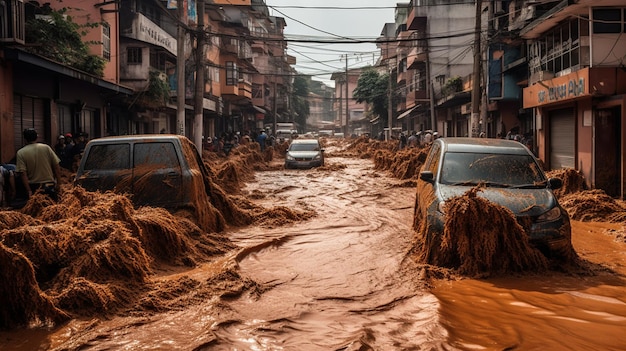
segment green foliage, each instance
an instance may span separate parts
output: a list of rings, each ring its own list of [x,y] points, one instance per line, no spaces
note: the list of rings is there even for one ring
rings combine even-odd
[[[353,92],[353,96],[358,103],[365,102],[372,105],[372,113],[379,116],[383,119],[387,118],[388,111],[389,74],[381,74],[372,67],[367,67],[362,72],[357,82],[357,86]]]
[[[170,88],[167,80],[161,77],[161,72],[154,70],[150,72],[149,79],[149,83],[146,95],[147,98],[157,105],[164,106],[169,99]]]
[[[309,103],[307,99],[309,92],[309,85],[308,80],[304,77],[297,75],[294,80],[293,87],[292,101],[292,105],[293,109],[296,114],[295,121],[298,125],[302,126],[306,126],[306,120],[310,113],[310,108]]]
[[[442,92],[444,96],[446,96],[463,90],[463,82],[462,78],[458,77],[452,77],[454,78],[450,78],[442,88]]]
[[[73,22],[69,16],[65,17],[64,10],[57,11],[49,10],[46,18],[35,18],[29,19],[26,23],[26,41],[28,44],[26,47],[29,52],[43,56],[59,63],[63,64],[99,77],[103,76],[105,60],[98,56],[90,55],[87,43],[83,42],[82,37],[86,34],[85,28],[98,26],[98,24],[92,24],[81,26]]]

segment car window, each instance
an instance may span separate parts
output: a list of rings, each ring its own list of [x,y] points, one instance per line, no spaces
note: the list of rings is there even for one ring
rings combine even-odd
[[[439,162],[441,154],[441,148],[439,144],[433,144],[431,148],[431,151],[428,157],[424,166],[424,170],[427,170],[432,172],[436,179]]]
[[[290,151],[319,151],[320,149],[319,144],[315,143],[292,143],[290,146]]]
[[[136,167],[142,165],[157,165],[166,168],[175,168],[180,166],[174,145],[170,142],[149,142],[145,143],[136,143],[134,149],[134,166]]]
[[[125,143],[123,144],[104,144],[100,145],[96,144],[90,147],[90,151],[84,165],[84,170],[105,170],[130,169],[130,145]]]
[[[474,183],[483,182],[488,182],[512,186],[519,185],[532,184],[545,180],[545,176],[531,155],[492,154],[480,153],[452,152],[445,153],[443,164],[441,168],[441,183],[449,184],[470,182]]]

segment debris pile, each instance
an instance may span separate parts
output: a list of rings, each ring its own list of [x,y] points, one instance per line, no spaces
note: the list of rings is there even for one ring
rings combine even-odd
[[[462,196],[454,198],[446,203],[446,212],[455,214],[446,218],[443,233],[426,233],[427,220],[421,221],[417,234],[416,253],[418,260],[422,263],[455,269],[460,274],[470,276],[477,276],[528,271],[540,271],[546,269],[548,265],[547,260],[543,254],[529,243],[529,238],[520,224],[515,220],[515,216],[507,209],[476,195],[481,187],[475,187]]]

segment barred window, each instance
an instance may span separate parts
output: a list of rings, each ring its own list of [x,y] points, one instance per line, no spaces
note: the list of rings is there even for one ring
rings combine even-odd
[[[127,63],[130,64],[141,64],[142,62],[142,48],[138,47],[128,47],[127,50]]]
[[[110,27],[108,23],[103,23],[102,26],[102,33],[103,53],[103,57],[105,60],[110,61],[111,57],[111,48],[110,31]]]
[[[231,61],[227,61],[229,62],[226,62],[226,85],[237,85],[238,83],[238,72],[236,63]]]

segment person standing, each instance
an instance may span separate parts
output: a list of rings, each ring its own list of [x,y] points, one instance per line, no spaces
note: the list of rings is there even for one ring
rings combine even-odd
[[[266,132],[262,130],[258,136],[257,135],[256,141],[259,143],[261,152],[262,152],[265,150],[267,135],[264,133]]]
[[[23,136],[27,144],[16,152],[16,171],[20,176],[29,198],[40,189],[53,200],[58,202],[58,193],[60,186],[60,160],[51,147],[46,144],[36,142],[38,136],[37,131],[31,127],[23,131]]]

